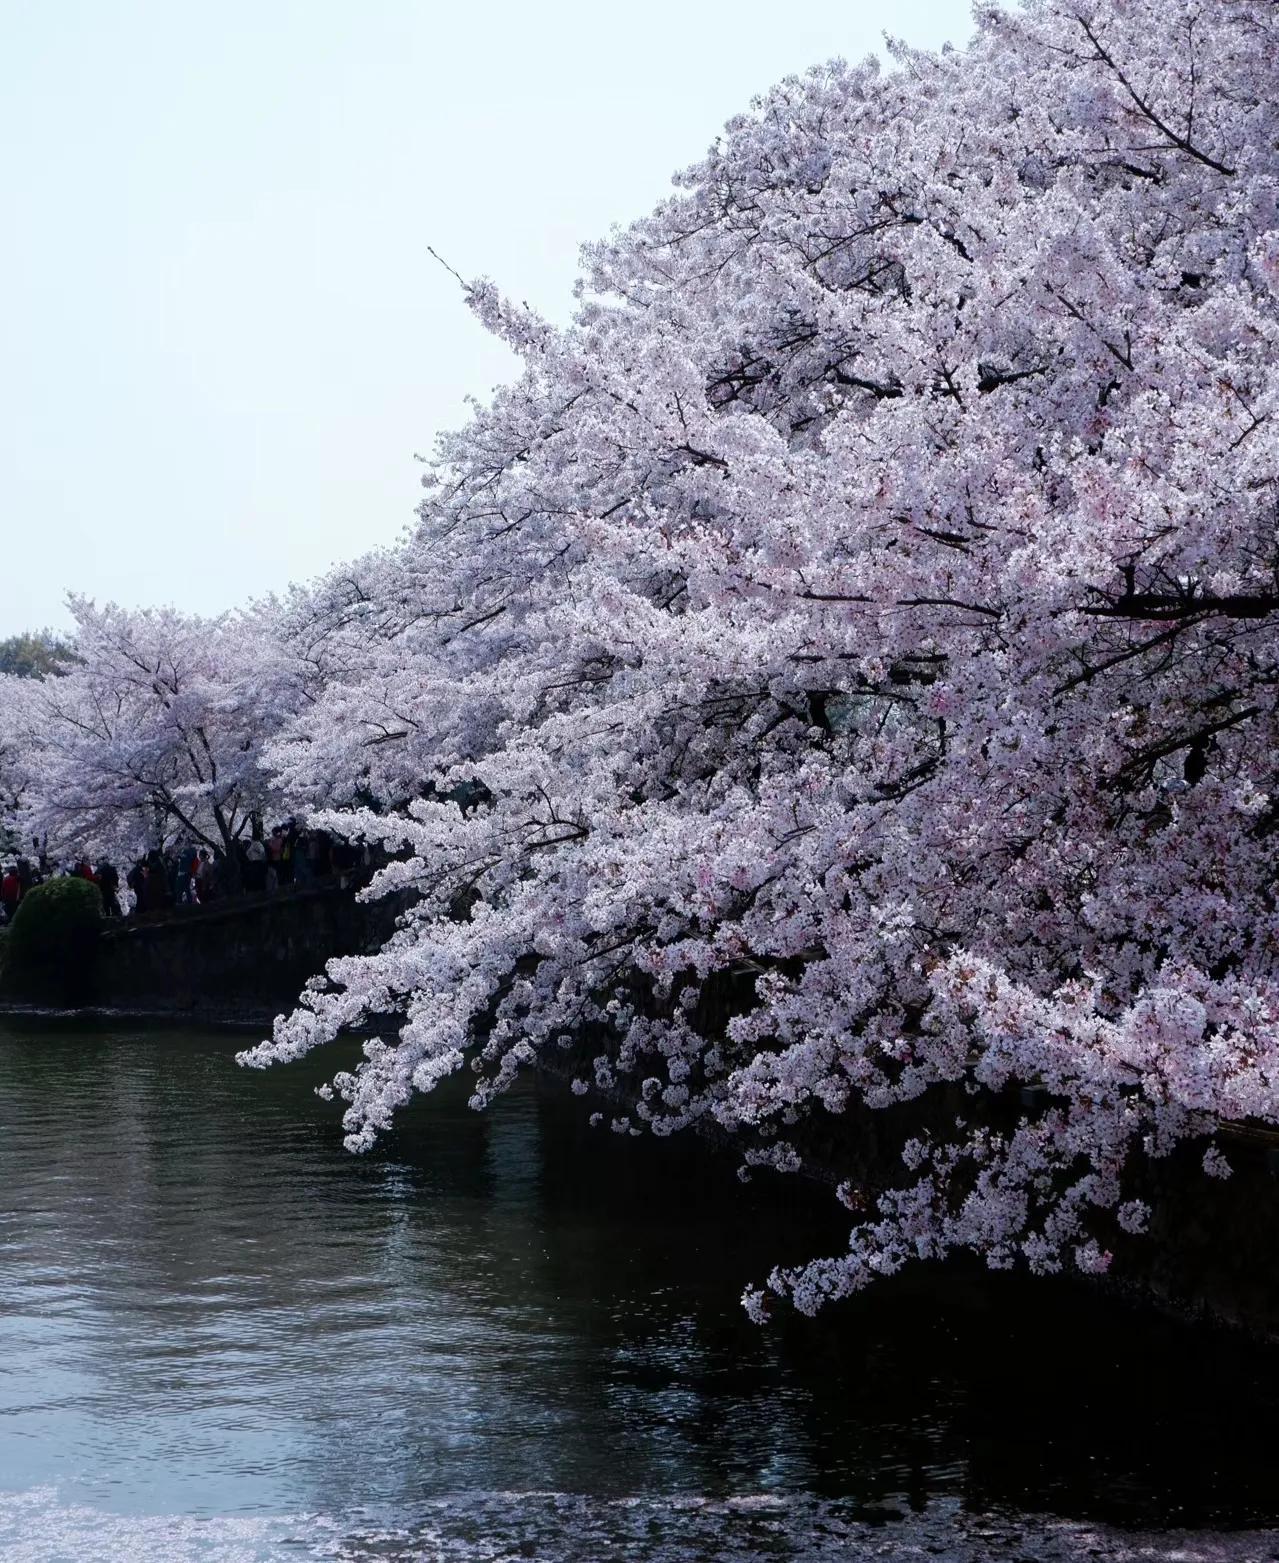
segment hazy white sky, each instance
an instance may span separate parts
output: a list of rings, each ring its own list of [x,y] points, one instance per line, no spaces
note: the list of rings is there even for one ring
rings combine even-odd
[[[884,29],[925,47],[970,36],[969,0],[652,0],[628,6],[578,0],[438,4],[435,0],[226,0],[215,8],[177,0],[0,0],[0,298],[0,632],[65,622],[64,592],[216,612],[400,534],[419,496],[415,453],[429,454],[436,433],[463,421],[465,394],[486,395],[514,363],[469,316],[457,286],[426,254],[432,244],[465,276],[483,273],[557,319],[568,316],[578,245],[648,210],[667,190],[671,172],[699,158],[726,119],[781,76],[837,54],[854,60],[881,46]]]

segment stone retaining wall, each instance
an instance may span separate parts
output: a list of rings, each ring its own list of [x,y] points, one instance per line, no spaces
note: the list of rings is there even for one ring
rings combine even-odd
[[[214,1019],[237,1014],[256,1016],[290,1008],[307,979],[322,971],[327,958],[376,950],[391,932],[403,902],[360,903],[349,890],[326,885],[244,897],[199,908],[176,908],[170,913],[109,925],[100,937],[94,996],[98,1006],[122,1010],[167,1011]]]

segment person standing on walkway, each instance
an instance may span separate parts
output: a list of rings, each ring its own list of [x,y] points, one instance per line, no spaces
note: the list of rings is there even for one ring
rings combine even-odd
[[[12,921],[21,898],[21,886],[15,864],[7,864],[4,869],[3,875],[0,879],[0,906],[3,910],[3,919],[7,923]]]
[[[119,876],[115,866],[108,862],[98,864],[97,881],[102,899],[104,915],[109,918],[117,918],[121,915],[118,897]]]

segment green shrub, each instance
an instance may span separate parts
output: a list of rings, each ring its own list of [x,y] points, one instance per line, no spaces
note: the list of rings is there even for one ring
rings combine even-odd
[[[28,997],[45,998],[61,1002],[83,1002],[91,993],[97,937],[102,918],[102,897],[97,885],[78,877],[61,877],[31,888],[20,903],[7,936],[3,973],[6,990]]]

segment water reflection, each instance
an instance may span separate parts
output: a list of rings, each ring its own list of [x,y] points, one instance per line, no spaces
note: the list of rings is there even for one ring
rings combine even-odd
[[[342,1151],[335,1111],[309,1092],[319,1072],[237,1070],[233,1036],[121,1028],[109,1032],[10,1024],[0,1035],[0,1489],[15,1493],[54,1483],[62,1499],[116,1511],[225,1515],[371,1508],[404,1514],[450,1493],[538,1491],[594,1496],[808,1493],[910,1507],[949,1497],[1137,1521],[1279,1520],[1271,1473],[1279,1378],[1273,1361],[1234,1344],[1193,1341],[1204,1360],[1187,1363],[1184,1334],[1047,1287],[926,1280],[871,1296],[826,1321],[759,1332],[743,1319],[736,1298],[771,1263],[842,1239],[827,1200],[761,1186],[744,1199],[731,1169],[700,1151],[589,1133],[573,1100],[527,1085],[484,1116],[465,1109],[463,1082],[410,1112],[386,1148],[361,1160]]]

